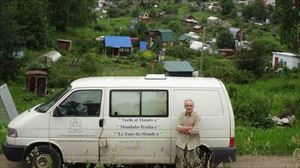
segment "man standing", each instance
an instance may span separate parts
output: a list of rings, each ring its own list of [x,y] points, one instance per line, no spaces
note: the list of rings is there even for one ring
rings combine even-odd
[[[197,158],[197,153],[196,149],[200,144],[199,129],[200,123],[200,119],[199,115],[195,112],[193,111],[194,105],[193,101],[190,99],[186,99],[184,102],[184,106],[186,111],[180,114],[177,123],[177,130],[176,151],[176,168],[191,168],[200,167],[200,162],[198,156]]]

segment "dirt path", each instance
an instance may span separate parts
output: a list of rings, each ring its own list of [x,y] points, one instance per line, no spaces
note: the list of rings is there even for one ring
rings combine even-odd
[[[223,167],[230,168],[300,168],[300,158],[296,158],[289,156],[243,156],[238,156],[237,161],[237,162],[230,164],[222,165],[218,166],[221,168]],[[8,161],[3,155],[0,155],[0,168],[23,168],[22,163],[17,163]]]

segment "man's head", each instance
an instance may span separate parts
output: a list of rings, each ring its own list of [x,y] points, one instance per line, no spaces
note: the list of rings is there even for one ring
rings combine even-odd
[[[186,99],[184,102],[184,106],[186,110],[186,112],[190,113],[193,112],[194,104],[192,100],[190,99]]]

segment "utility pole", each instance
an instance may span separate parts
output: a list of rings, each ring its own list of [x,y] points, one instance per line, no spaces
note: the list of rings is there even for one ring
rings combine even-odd
[[[205,25],[203,28],[203,38],[202,47],[200,48],[202,48],[201,52],[200,65],[200,76],[204,76],[203,73],[203,64],[204,50],[205,36]]]

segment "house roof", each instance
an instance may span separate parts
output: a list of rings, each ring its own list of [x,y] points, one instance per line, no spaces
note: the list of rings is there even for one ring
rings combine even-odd
[[[171,42],[175,41],[175,38],[172,30],[170,29],[155,29],[161,33],[161,37],[163,42]]]
[[[187,61],[165,61],[163,62],[164,66],[164,69],[169,72],[193,72],[194,70],[190,63]]]
[[[208,17],[208,20],[218,20],[220,18],[217,17],[212,16]]]
[[[195,41],[193,41],[190,46],[189,48],[194,50],[199,51],[203,49],[204,50],[208,49],[207,48],[204,44],[203,46],[203,42]]]
[[[105,47],[120,48],[131,48],[132,46],[131,40],[129,36],[106,36],[104,37]]]
[[[56,62],[62,55],[58,52],[56,51],[52,51],[48,52],[45,54],[39,57],[39,59],[42,59],[40,60],[45,59],[46,59],[46,61]]]
[[[292,53],[286,52],[272,52],[274,56],[275,55],[287,57],[297,57],[298,55]]]
[[[235,38],[236,38],[237,32],[241,30],[242,29],[238,28],[231,27],[230,26],[229,31],[234,37]]]
[[[185,34],[180,35],[178,38],[179,41],[194,41],[200,38],[197,38],[197,36],[192,36],[194,35],[183,33]]]

